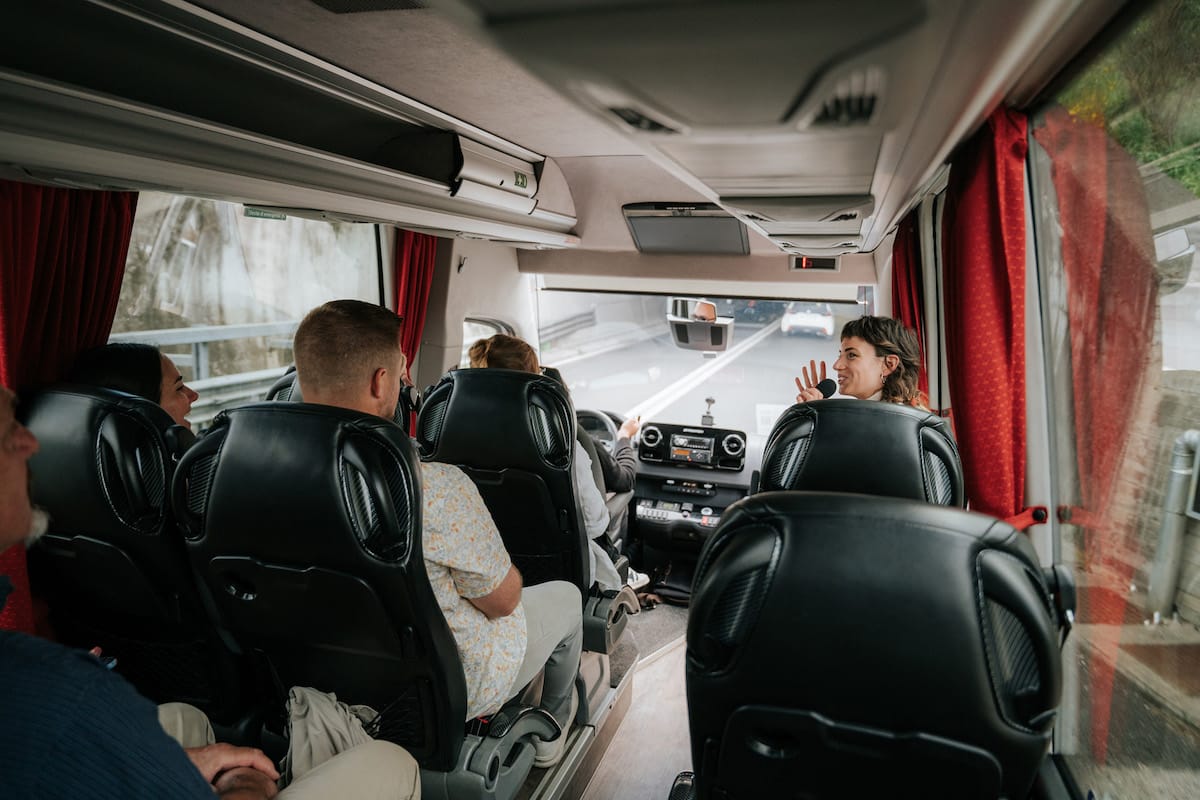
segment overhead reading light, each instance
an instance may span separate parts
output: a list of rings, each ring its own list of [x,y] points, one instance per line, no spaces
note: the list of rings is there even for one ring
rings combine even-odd
[[[635,244],[641,253],[747,255],[749,251],[747,228],[743,223],[713,203],[637,203],[624,205],[622,209]]]

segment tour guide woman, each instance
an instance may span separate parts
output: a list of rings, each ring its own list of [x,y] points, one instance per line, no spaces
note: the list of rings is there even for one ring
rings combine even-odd
[[[926,408],[927,400],[917,387],[920,364],[918,341],[913,331],[894,319],[884,317],[864,316],[847,322],[842,330],[840,351],[833,367],[837,375],[838,392],[843,395],[866,400],[878,400]],[[795,380],[799,393],[795,399],[799,403],[822,399],[823,395],[816,385],[826,378],[826,364],[822,361],[818,372],[816,360],[802,368],[803,380],[798,376]]]

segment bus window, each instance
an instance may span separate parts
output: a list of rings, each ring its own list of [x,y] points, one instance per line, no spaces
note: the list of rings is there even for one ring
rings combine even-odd
[[[837,336],[845,322],[862,315],[862,307],[854,302],[792,302],[774,299],[711,298],[721,317],[733,318],[730,347],[719,355],[677,348],[666,323],[667,298],[657,295],[542,290],[538,292],[540,357],[545,365],[557,367],[568,384],[575,407],[688,425],[700,424],[703,416],[712,416],[714,426],[744,431],[752,447],[763,444],[775,421],[796,399],[795,378],[809,361],[826,362],[830,376],[838,349]]]
[[[1194,246],[1200,239],[1200,83],[1200,2],[1169,0],[1142,17],[1035,117],[1032,132],[1032,191],[1046,326],[1047,380],[1056,428],[1052,432],[1061,560],[1073,566],[1079,586],[1077,625],[1064,653],[1065,689],[1057,746],[1084,795],[1098,797],[1199,797],[1200,789],[1200,523],[1184,514],[1196,444],[1185,432],[1200,429],[1200,277]]]
[[[221,408],[262,398],[266,390],[292,361],[291,338],[296,325],[308,310],[330,299],[349,297],[378,302],[380,298],[375,238],[371,225],[303,219],[214,200],[145,191],[140,193],[111,341],[140,341],[158,345],[174,360],[200,397],[189,418],[202,428]]]

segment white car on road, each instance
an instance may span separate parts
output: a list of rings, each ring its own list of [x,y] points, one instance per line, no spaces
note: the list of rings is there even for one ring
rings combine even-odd
[[[828,339],[833,337],[835,321],[833,312],[829,303],[821,302],[813,302],[795,301],[788,304],[786,311],[780,319],[780,330],[787,335],[798,333],[814,334],[821,338]]]

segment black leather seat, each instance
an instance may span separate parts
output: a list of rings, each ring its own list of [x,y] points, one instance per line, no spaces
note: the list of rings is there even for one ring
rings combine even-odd
[[[702,798],[980,798],[1025,798],[1046,750],[1062,686],[1057,619],[1033,549],[1024,535],[996,519],[918,501],[835,493],[771,492],[752,496],[732,506],[702,552],[695,578],[687,637],[687,688],[696,794]]]
[[[249,703],[242,695],[245,677],[239,658],[224,645],[205,610],[176,522],[168,510],[167,493],[177,458],[195,438],[156,404],[126,393],[88,387],[64,386],[30,395],[20,405],[24,421],[40,440],[40,450],[31,461],[34,501],[51,512],[50,530],[29,553],[34,589],[47,600],[55,633],[64,643],[85,648],[96,646],[117,659],[117,669],[146,696],[158,702],[180,700],[200,706],[219,722],[231,722]]]
[[[555,579],[574,583],[586,596],[590,583],[585,530],[571,475],[576,426],[572,404],[564,388],[551,378],[520,371],[497,369],[462,369],[449,372],[429,393],[418,421],[417,440],[422,459],[457,465],[473,479],[492,514],[512,558],[528,586]]]
[[[220,620],[247,651],[261,655],[275,679],[278,703],[295,684],[335,693],[343,702],[366,704],[381,712],[370,733],[405,747],[422,765],[423,792],[428,797],[511,798],[533,762],[530,733],[552,737],[558,726],[544,712],[525,708],[512,725],[494,725],[489,737],[465,736],[466,686],[456,647],[426,575],[422,552],[420,467],[408,436],[392,422],[349,410],[311,404],[264,402],[222,412],[204,438],[182,460],[172,490],[190,556],[211,595]]]
[[[947,420],[924,410],[878,401],[834,399],[793,405],[776,422],[764,448],[759,490],[841,491],[924,500],[937,504],[965,507],[966,501],[961,461]]]
[[[284,374],[274,382],[265,395],[264,400],[268,401],[291,402],[304,402],[295,366],[291,365]],[[419,409],[421,402],[420,394],[414,387],[406,385],[402,387],[396,410],[392,420],[403,428],[408,429],[408,422]]]
[[[265,395],[264,400],[271,401],[283,401],[302,402],[303,398],[300,389],[295,366],[291,364],[284,374],[274,382]]]
[[[592,588],[585,528],[573,481],[574,444],[576,440],[576,421],[571,401],[564,387],[555,379],[521,371],[490,368],[452,370],[426,395],[417,424],[417,441],[422,459],[456,465],[472,478],[495,520],[509,554],[529,586],[551,580],[565,580],[579,587],[584,598],[584,648],[596,652],[611,652],[625,629],[628,613],[637,613],[637,599],[627,588],[615,596],[603,597]]]

